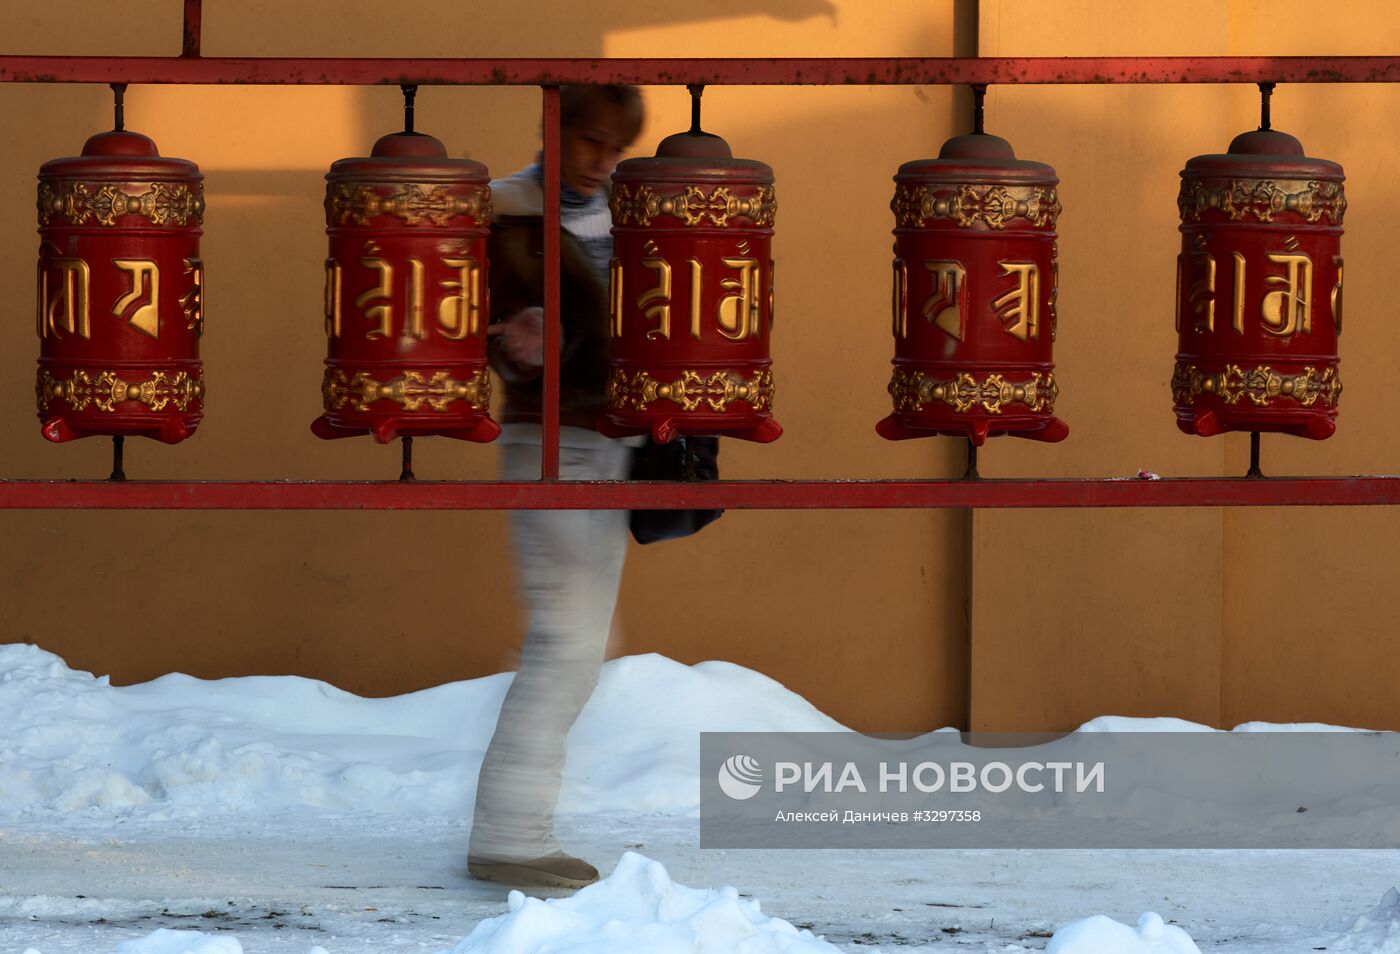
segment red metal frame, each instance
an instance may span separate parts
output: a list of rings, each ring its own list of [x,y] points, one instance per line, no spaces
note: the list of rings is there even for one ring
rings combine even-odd
[[[291,58],[191,57],[0,56],[0,82],[287,85],[553,85],[577,83],[620,83],[640,85],[943,85],[990,84],[1343,83],[1400,82],[1400,56],[1237,57],[1010,57],[964,58],[910,57],[870,58],[540,58]]]
[[[541,460],[541,481],[557,480],[559,476],[559,417],[561,328],[560,315],[561,253],[559,237],[561,212],[560,205],[561,154],[560,91],[558,85],[543,86],[543,119],[544,141],[543,160],[545,219],[543,249],[544,255],[545,363],[542,401],[543,433]]]
[[[1274,478],[1074,479],[725,481],[708,483],[553,481],[498,482],[444,481],[288,481],[214,482],[0,481],[0,509],[335,510],[419,510],[712,508],[753,509],[1062,508],[1400,505],[1400,476],[1326,478]]]
[[[542,87],[546,200],[545,387],[541,480],[537,482],[156,481],[146,482],[0,480],[0,509],[364,509],[387,510],[724,508],[802,509],[1400,505],[1400,476],[1363,477],[1115,479],[723,481],[705,484],[559,481],[559,85],[568,83],[798,85],[1285,83],[1400,82],[1400,56],[1244,57],[753,58],[747,59],[563,58],[465,59],[201,57],[201,0],[185,0],[181,55],[177,57],[96,57],[0,56],[0,82],[69,83],[301,85],[536,85]]]

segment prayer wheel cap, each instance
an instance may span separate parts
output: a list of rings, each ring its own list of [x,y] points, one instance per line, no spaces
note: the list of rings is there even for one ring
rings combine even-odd
[[[954,137],[946,141],[941,148],[938,159],[1007,160],[1015,160],[1014,150],[1008,141],[998,136],[986,134],[968,134]]]
[[[129,131],[110,130],[95,134],[85,142],[82,152],[82,156],[123,156],[151,158],[160,156],[157,147],[153,140],[144,135]]]
[[[1296,138],[1281,131],[1260,129],[1243,133],[1233,138],[1228,150],[1228,154],[1281,156],[1305,156],[1301,142]]]
[[[686,131],[669,136],[662,140],[656,151],[656,158],[694,158],[699,159],[732,158],[732,152],[727,142],[721,137],[710,133]]]
[[[372,158],[447,158],[447,152],[443,143],[433,136],[419,133],[397,132],[383,136],[376,141],[371,153]]]

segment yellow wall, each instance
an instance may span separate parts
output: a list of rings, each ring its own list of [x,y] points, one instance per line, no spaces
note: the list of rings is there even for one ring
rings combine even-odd
[[[662,652],[683,661],[724,658],[773,675],[845,723],[867,730],[921,729],[965,721],[984,729],[1064,729],[1096,714],[1173,715],[1227,726],[1247,719],[1320,720],[1400,729],[1393,639],[1400,589],[1391,584],[1395,510],[732,513],[694,540],[631,551],[613,653]],[[0,521],[6,599],[0,605],[0,640],[32,640],[120,683],[174,669],[207,676],[283,671],[317,676],[362,693],[393,693],[507,667],[520,629],[501,514],[6,513]],[[1386,0],[1332,4],[1324,18],[1299,0],[1128,3],[1115,0],[774,0],[770,2],[643,0],[568,6],[553,0],[384,2],[364,0],[205,0],[206,55],[594,56],[1283,54],[1395,52],[1400,19]],[[337,157],[360,154],[400,117],[393,88],[132,88],[127,123],[205,169],[209,413],[196,439],[175,448],[134,441],[127,465],[133,478],[394,477],[398,451],[363,440],[319,443],[306,428],[319,409],[323,171]],[[1062,180],[1059,407],[1073,434],[1059,446],[999,439],[981,454],[983,475],[1243,474],[1247,440],[1187,438],[1175,430],[1170,407],[1177,172],[1190,155],[1218,151],[1257,120],[1253,87],[993,87],[987,129],[1010,138],[1021,156],[1052,163]],[[705,120],[743,155],[770,161],[778,175],[778,415],[787,435],[773,446],[725,443],[726,477],[946,476],[961,473],[962,449],[953,441],[881,442],[871,427],[887,410],[890,174],[966,126],[966,97],[949,88],[711,88]],[[1269,474],[1396,472],[1397,422],[1387,413],[1397,330],[1386,314],[1400,95],[1392,86],[1279,87],[1274,123],[1348,170],[1346,388],[1339,434],[1324,444],[1266,436],[1264,465]],[[44,159],[73,153],[110,116],[105,88],[0,85],[8,136],[0,137],[0,250],[15,276],[0,356],[0,436],[6,476],[104,476],[107,443],[46,444],[32,415],[33,174]],[[6,4],[5,52],[174,54],[179,48],[179,0]],[[424,88],[418,125],[502,175],[527,162],[537,142],[538,90]],[[494,448],[424,440],[417,449],[420,476],[474,478],[494,475]],[[642,152],[688,119],[683,89],[650,89]]]
[[[514,605],[502,514],[8,513],[0,521],[6,599],[0,609],[0,640],[30,640],[123,683],[174,669],[205,676],[286,672],[316,676],[361,693],[392,693],[507,668],[522,624]],[[323,172],[335,158],[360,154],[401,119],[397,88],[133,87],[127,94],[127,126],[155,137],[164,154],[195,159],[206,173],[207,415],[196,438],[178,447],[129,442],[126,469],[132,478],[384,478],[398,475],[397,450],[362,440],[321,443],[307,431],[320,406]],[[630,553],[613,654],[659,651],[686,662],[725,658],[777,677],[843,722],[871,730],[923,729],[961,720],[966,704],[965,564],[961,513],[732,513],[697,538]],[[766,448],[725,442],[725,477],[940,475],[956,472],[958,452],[936,441],[889,445],[872,432],[886,405],[890,175],[902,160],[931,153],[953,129],[954,90],[857,87],[837,89],[713,88],[706,97],[706,123],[743,155],[770,161],[778,175],[778,415],[788,434]],[[953,54],[952,1],[806,0],[560,4],[556,0],[377,2],[334,0],[206,0],[204,55],[477,56]],[[0,106],[11,134],[0,139],[0,208],[8,209],[0,245],[16,276],[29,276],[34,255],[33,176],[44,159],[71,154],[110,118],[106,88],[0,85]],[[177,54],[180,2],[68,2],[7,6],[4,52]],[[109,445],[103,440],[47,445],[33,416],[32,282],[25,278],[10,299],[0,379],[5,476],[90,477],[107,474]],[[537,145],[539,90],[423,88],[418,97],[418,127],[503,175],[526,164]],[[417,442],[417,472],[426,479],[494,476],[495,449],[440,440]],[[684,89],[647,89],[649,117],[638,151],[689,122]]]

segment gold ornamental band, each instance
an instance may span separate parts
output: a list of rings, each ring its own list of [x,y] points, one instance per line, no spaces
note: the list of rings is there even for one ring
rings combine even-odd
[[[345,181],[328,184],[324,205],[330,222],[342,225],[348,222],[363,226],[379,215],[390,215],[410,226],[428,225],[442,227],[448,226],[453,218],[465,215],[482,224],[489,223],[491,215],[490,189],[484,185],[475,186],[467,195],[456,195],[446,186],[411,183],[402,185],[390,195],[384,195],[377,191],[387,185],[364,182]]]
[[[1059,389],[1052,373],[1032,372],[1030,382],[1016,384],[995,373],[980,378],[968,372],[960,373],[950,380],[939,380],[917,371],[909,372],[896,368],[888,387],[896,411],[921,410],[927,405],[941,402],[960,414],[979,408],[993,414],[999,414],[1005,406],[1016,403],[1023,404],[1030,411],[1052,413]]]
[[[701,186],[689,185],[674,195],[661,195],[649,185],[642,184],[630,189],[626,184],[616,184],[610,202],[615,225],[626,225],[630,220],[643,227],[648,226],[660,215],[674,216],[688,226],[711,225],[717,227],[728,227],[731,219],[746,218],[754,227],[772,227],[777,207],[774,187],[765,185],[756,186],[756,195],[749,197],[735,196],[727,186],[719,186],[708,192]]]
[[[1235,405],[1244,397],[1257,406],[1269,406],[1280,398],[1292,398],[1305,408],[1318,404],[1324,407],[1337,407],[1342,390],[1339,370],[1331,366],[1320,371],[1307,366],[1295,375],[1280,374],[1268,366],[1256,366],[1246,370],[1237,365],[1226,365],[1223,371],[1216,373],[1203,373],[1193,365],[1177,362],[1171,383],[1174,402],[1178,405],[1193,405],[1201,394],[1213,395],[1228,405]]]
[[[1179,193],[1178,204],[1182,223],[1198,222],[1208,209],[1223,212],[1232,222],[1252,218],[1262,223],[1272,222],[1277,214],[1288,212],[1302,216],[1309,223],[1317,223],[1324,217],[1334,226],[1341,226],[1347,205],[1342,183],[1295,180],[1249,179],[1232,180],[1226,186],[1210,187],[1202,179],[1184,179]]]
[[[139,215],[155,226],[201,224],[205,203],[202,184],[155,182],[144,191],[131,194],[110,183],[101,185],[71,180],[42,181],[38,190],[37,207],[39,225],[46,226],[55,218],[61,218],[74,225],[86,224],[91,220],[102,226],[113,226],[125,215]]]
[[[476,372],[469,380],[454,379],[449,371],[443,370],[426,374],[410,370],[388,381],[377,381],[368,372],[360,371],[350,374],[340,369],[327,369],[324,375],[322,389],[325,411],[338,411],[349,405],[353,411],[368,411],[375,401],[391,400],[409,412],[420,411],[425,405],[435,412],[447,412],[454,401],[467,401],[474,410],[484,410],[489,404],[491,389],[489,374],[484,370]]]
[[[1032,227],[1053,229],[1062,209],[1055,188],[1046,186],[1011,186],[940,183],[930,183],[912,187],[902,184],[897,186],[891,207],[899,227],[923,227],[928,221],[946,219],[963,228],[971,228],[981,224],[995,230],[1002,229],[1018,218],[1026,220]],[[938,196],[934,193],[950,191],[951,195]]]
[[[203,402],[205,389],[202,377],[193,377],[184,371],[173,372],[156,371],[146,380],[127,382],[112,371],[101,371],[94,375],[82,370],[75,370],[69,379],[56,379],[46,369],[40,369],[36,381],[37,410],[44,412],[56,401],[66,402],[73,410],[82,411],[92,405],[102,411],[114,413],[119,405],[129,401],[138,401],[154,413],[171,406],[183,412],[194,402]]]
[[[643,410],[658,400],[669,400],[687,411],[697,411],[703,403],[713,411],[722,412],[732,403],[747,403],[756,411],[771,410],[775,387],[771,371],[762,369],[745,379],[742,374],[722,370],[706,375],[694,370],[685,370],[674,380],[667,382],[660,381],[644,371],[638,371],[629,376],[622,368],[615,368],[607,387],[609,408]]]

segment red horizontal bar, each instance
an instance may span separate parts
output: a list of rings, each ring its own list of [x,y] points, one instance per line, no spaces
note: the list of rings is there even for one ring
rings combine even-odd
[[[1214,57],[762,58],[574,58],[455,59],[443,58],[309,58],[0,56],[0,82],[352,85],[404,84],[505,85],[547,85],[577,83],[759,85],[1092,84],[1225,83],[1286,82],[1315,83],[1400,81],[1400,56]]]
[[[938,480],[855,480],[729,481],[697,483],[611,482],[514,482],[286,481],[218,482],[0,481],[0,509],[344,510],[675,509],[722,507],[736,509],[1039,508],[1087,508],[1382,505],[1400,505],[1400,476],[1235,478],[1173,478],[1154,480],[1131,478]]]

